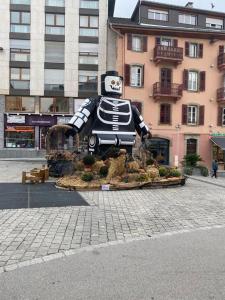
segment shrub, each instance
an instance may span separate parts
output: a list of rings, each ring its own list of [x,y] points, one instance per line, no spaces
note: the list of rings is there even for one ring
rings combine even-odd
[[[143,173],[143,174],[138,175],[136,179],[137,182],[144,182],[149,180],[148,174],[147,173]]]
[[[195,167],[197,164],[197,162],[202,161],[202,158],[197,154],[188,154],[184,156],[185,166]]]
[[[83,159],[83,163],[86,165],[91,166],[95,163],[95,157],[92,155],[86,155]]]
[[[209,174],[208,168],[204,166],[202,166],[202,165],[198,167],[200,170],[202,176],[207,177]]]
[[[167,168],[166,167],[160,166],[159,169],[159,173],[160,177],[163,177],[167,176],[169,172]]]
[[[92,181],[94,177],[92,173],[86,172],[88,173],[84,173],[81,177],[82,180],[88,182]]]
[[[184,174],[188,175],[192,175],[193,169],[190,167],[185,167],[184,170]]]
[[[105,155],[106,160],[108,158],[117,158],[119,156],[120,148],[113,146],[109,148]]]
[[[170,177],[180,177],[181,176],[181,172],[179,170],[175,169],[171,169],[169,173]]]
[[[154,164],[154,160],[151,158],[150,158],[146,160],[146,164],[149,165],[153,165]]]
[[[108,173],[108,168],[109,170],[108,166],[102,166],[99,171],[100,176],[102,177],[106,177]]]

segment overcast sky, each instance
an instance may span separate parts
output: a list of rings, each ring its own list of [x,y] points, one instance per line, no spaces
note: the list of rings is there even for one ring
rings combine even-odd
[[[137,0],[116,0],[115,12],[114,16],[117,17],[130,17],[132,13],[137,2]],[[194,1],[194,7],[209,10],[211,10],[211,4],[212,2],[215,6],[213,10],[213,11],[217,11],[221,12],[221,11],[225,12],[225,0],[192,0],[193,3]],[[160,0],[154,1],[156,0],[152,0],[152,2],[159,2],[169,4],[173,4],[183,6],[189,1],[187,0]]]

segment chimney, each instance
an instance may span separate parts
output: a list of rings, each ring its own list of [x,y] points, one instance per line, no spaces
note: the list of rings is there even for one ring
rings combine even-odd
[[[189,2],[184,6],[187,8],[193,8],[193,2]]]

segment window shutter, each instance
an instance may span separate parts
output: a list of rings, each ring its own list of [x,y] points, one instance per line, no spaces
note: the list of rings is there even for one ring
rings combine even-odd
[[[185,42],[185,56],[189,56],[189,42]]]
[[[200,85],[199,90],[201,91],[205,91],[205,85],[206,73],[207,72],[203,71],[201,72],[200,73]]]
[[[183,89],[186,90],[188,89],[188,70],[185,69],[183,73]]]
[[[145,69],[143,64],[142,69],[142,85],[140,86],[144,87],[144,82],[145,76],[144,75]]]
[[[161,40],[160,37],[156,37],[155,42],[156,40],[156,45],[160,45],[161,44]]]
[[[205,107],[203,106],[199,106],[199,125],[204,125],[204,117]]]
[[[224,52],[224,47],[225,46],[221,45],[219,47],[219,54],[223,54]]]
[[[222,121],[223,107],[218,107],[217,123],[218,126],[222,126]]]
[[[203,44],[199,44],[198,51],[198,57],[201,58],[203,57]]]
[[[128,34],[127,37],[127,50],[132,50],[132,34]]]
[[[187,105],[182,105],[182,124],[185,125],[187,124]]]
[[[143,52],[147,52],[148,50],[147,49],[147,45],[148,37],[147,36],[143,36],[142,41],[142,48]]]
[[[125,77],[124,84],[125,86],[129,86],[130,84],[130,65],[126,64],[125,65]]]
[[[173,47],[178,47],[178,40],[177,39],[173,39]]]

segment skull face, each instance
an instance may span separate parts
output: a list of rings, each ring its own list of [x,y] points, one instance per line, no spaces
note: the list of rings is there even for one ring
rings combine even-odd
[[[105,90],[107,93],[111,93],[115,94],[122,95],[122,81],[120,77],[118,76],[106,76],[105,79]]]

